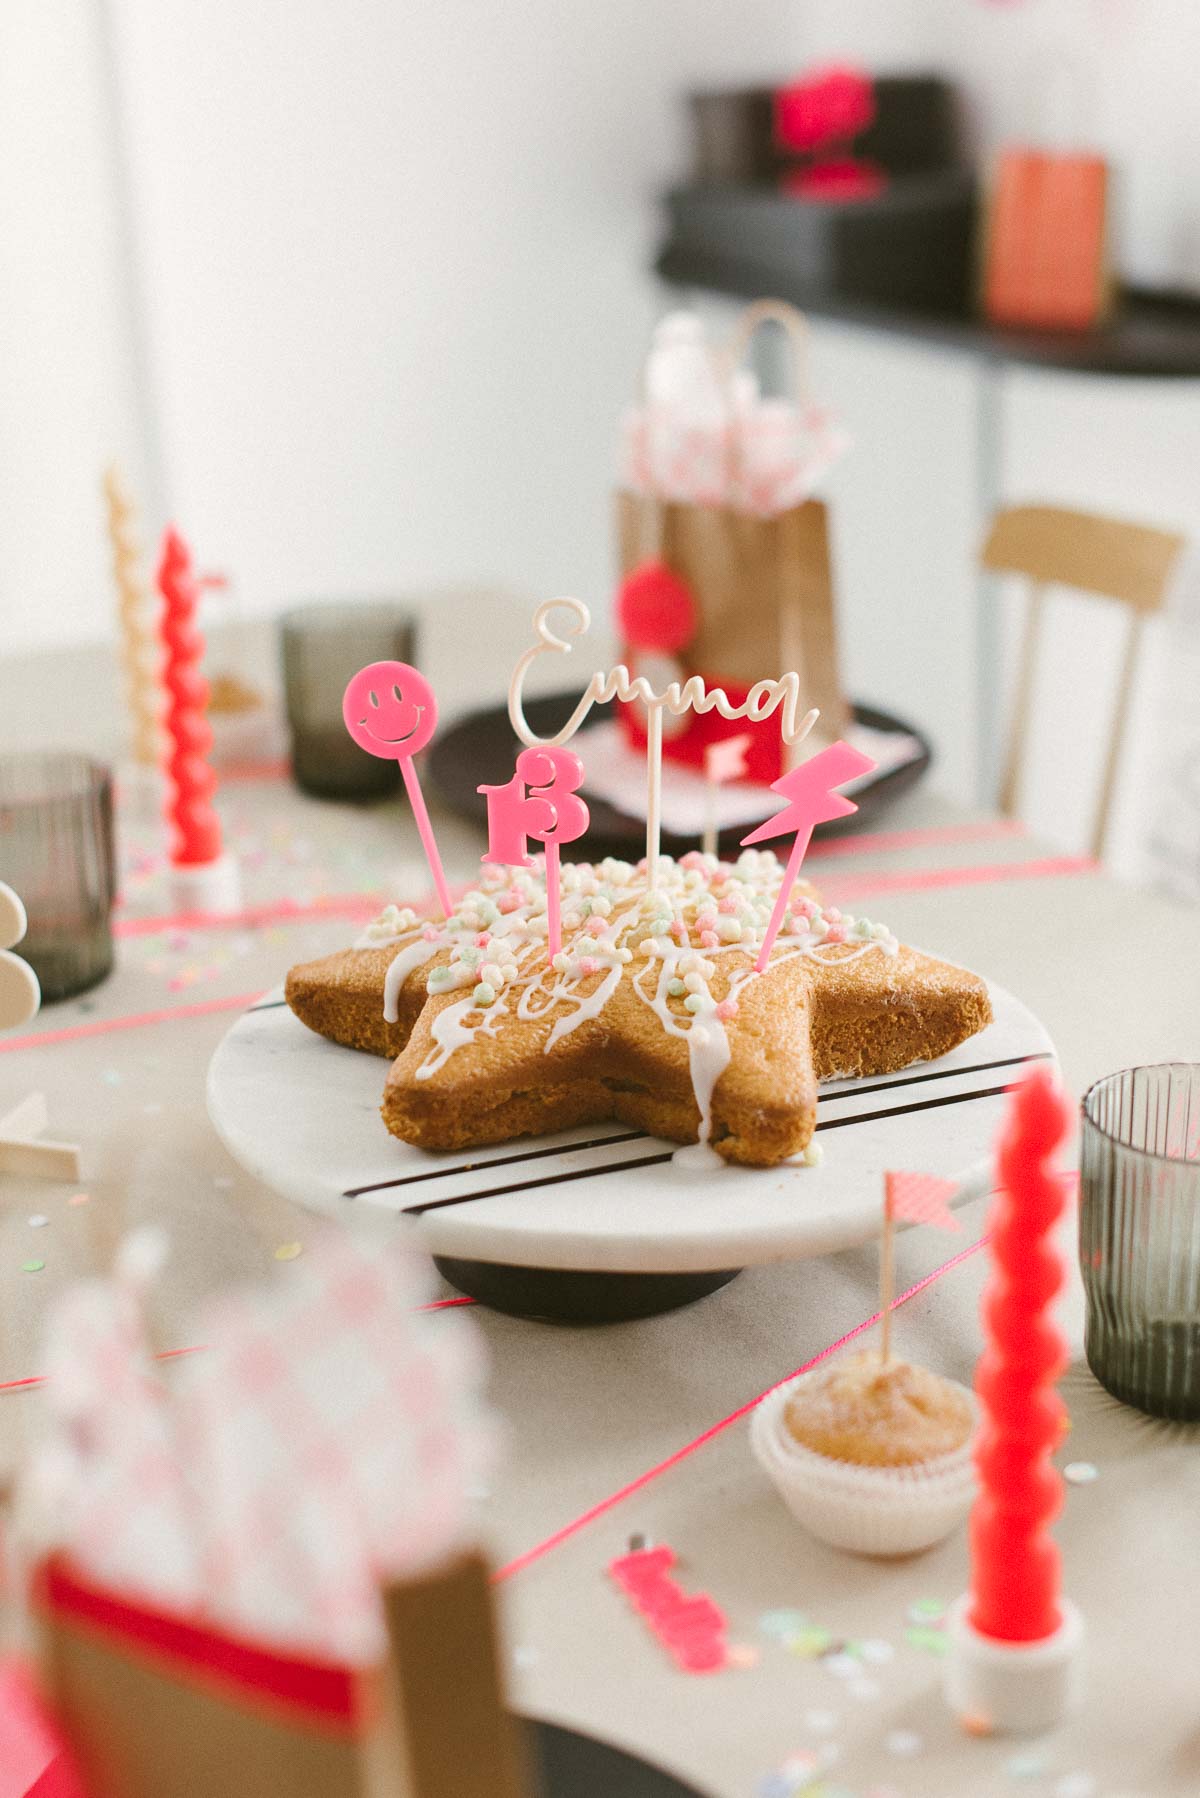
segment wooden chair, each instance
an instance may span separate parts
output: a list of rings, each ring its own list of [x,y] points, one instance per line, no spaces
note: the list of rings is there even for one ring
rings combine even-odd
[[[993,572],[1023,576],[1028,584],[1028,605],[999,800],[1003,815],[1015,816],[1024,744],[1028,733],[1034,673],[1047,586],[1054,584],[1111,599],[1131,612],[1090,848],[1099,860],[1105,844],[1145,618],[1161,608],[1185,538],[1156,528],[1045,505],[1021,505],[997,512],[982,552],[982,566]]]

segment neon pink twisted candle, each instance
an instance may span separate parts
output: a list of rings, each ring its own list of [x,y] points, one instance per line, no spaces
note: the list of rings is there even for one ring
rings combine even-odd
[[[1040,1067],[1016,1089],[998,1152],[999,1195],[989,1221],[993,1272],[983,1297],[982,1312],[987,1344],[976,1373],[976,1390],[984,1416],[975,1458],[981,1486],[971,1517],[972,1583],[970,1622],[979,1634],[1005,1642],[1038,1642],[1059,1628],[1060,1556],[1048,1527],[1061,1507],[1062,1482],[1050,1459],[1061,1439],[1066,1412],[1053,1385],[1067,1360],[1067,1346],[1048,1309],[1064,1280],[1063,1261],[1051,1235],[1067,1201],[1065,1184],[1049,1165],[1070,1124],[1070,1111],[1052,1074]]]
[[[162,677],[168,700],[163,722],[167,738],[166,771],[170,786],[166,810],[175,834],[170,857],[175,866],[206,865],[218,859],[222,849],[221,825],[212,803],[217,780],[206,759],[214,739],[206,716],[209,689],[200,667],[205,643],[195,620],[201,584],[194,573],[189,547],[174,527],[167,528],[156,581],[163,601],[161,635],[166,654]]]

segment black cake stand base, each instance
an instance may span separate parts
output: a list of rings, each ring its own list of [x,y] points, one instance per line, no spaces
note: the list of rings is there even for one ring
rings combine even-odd
[[[456,1290],[497,1311],[531,1320],[579,1324],[630,1321],[669,1312],[705,1297],[733,1281],[740,1269],[684,1274],[599,1272],[521,1267],[481,1261],[434,1256],[436,1268]]]

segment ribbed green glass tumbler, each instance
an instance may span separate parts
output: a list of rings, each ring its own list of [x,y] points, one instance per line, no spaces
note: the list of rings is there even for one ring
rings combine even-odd
[[[1080,1253],[1087,1304],[1085,1354],[1095,1375],[1114,1396],[1149,1414],[1179,1420],[1200,1420],[1200,1064],[1168,1063],[1123,1071],[1094,1083],[1082,1102]]]

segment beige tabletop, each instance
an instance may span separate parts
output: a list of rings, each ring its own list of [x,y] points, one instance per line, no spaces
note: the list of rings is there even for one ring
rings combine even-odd
[[[788,1793],[948,1798],[977,1793],[1144,1798],[1200,1792],[1200,1634],[1193,1594],[1200,1535],[1200,1434],[1149,1421],[1105,1396],[1081,1360],[1082,1310],[1077,1281],[1064,1308],[1076,1355],[1064,1384],[1074,1427],[1060,1460],[1091,1465],[1096,1478],[1069,1486],[1060,1528],[1066,1588],[1086,1613],[1091,1656],[1085,1709],[1059,1732],[1029,1743],[964,1737],[940,1701],[939,1607],[965,1588],[966,1534],[921,1557],[885,1565],[820,1547],[795,1526],[749,1455],[744,1409],[762,1391],[855,1329],[875,1311],[878,1254],[871,1246],[821,1260],[752,1269],[698,1305],[644,1322],[586,1328],[541,1325],[473,1309],[492,1354],[492,1393],[506,1425],[508,1450],[482,1506],[496,1563],[515,1694],[522,1707],[632,1747],[718,1798]],[[369,891],[405,898],[426,885],[415,835],[401,802],[364,810],[314,802],[272,771],[226,783],[220,806],[257,921],[183,931],[167,923],[161,835],[152,800],[130,784],[120,817],[123,885],[117,972],[93,993],[46,1009],[18,1042],[0,1039],[0,1111],[34,1089],[47,1094],[53,1132],[83,1145],[83,1184],[0,1178],[0,1380],[16,1382],[38,1374],[40,1320],[55,1289],[106,1258],[121,1232],[148,1218],[167,1224],[174,1249],[154,1305],[160,1346],[190,1346],[189,1314],[204,1295],[233,1281],[288,1277],[275,1252],[312,1238],[316,1221],[242,1174],[216,1139],[204,1111],[205,1067],[242,1005],[280,980],[289,963],[345,944],[355,927],[319,903]],[[873,835],[813,861],[810,871],[832,897],[855,894],[904,938],[985,972],[1025,1000],[1054,1036],[1071,1092],[1120,1065],[1200,1054],[1200,989],[1194,915],[1052,855],[1044,846],[918,792],[896,807]],[[896,1316],[899,1349],[968,1381],[978,1352],[984,1205],[965,1210],[962,1237],[911,1229],[898,1241],[898,1290],[919,1287]],[[674,1548],[685,1589],[708,1592],[725,1610],[746,1665],[701,1678],[678,1673],[605,1576],[606,1565],[636,1535]],[[0,1392],[0,1451],[11,1459],[39,1401],[37,1388]],[[449,877],[467,876],[481,846],[474,832],[434,811]],[[32,676],[9,667],[0,677],[19,712]],[[299,908],[291,919],[269,915],[281,898]],[[791,1756],[793,1782],[771,1781]]]

